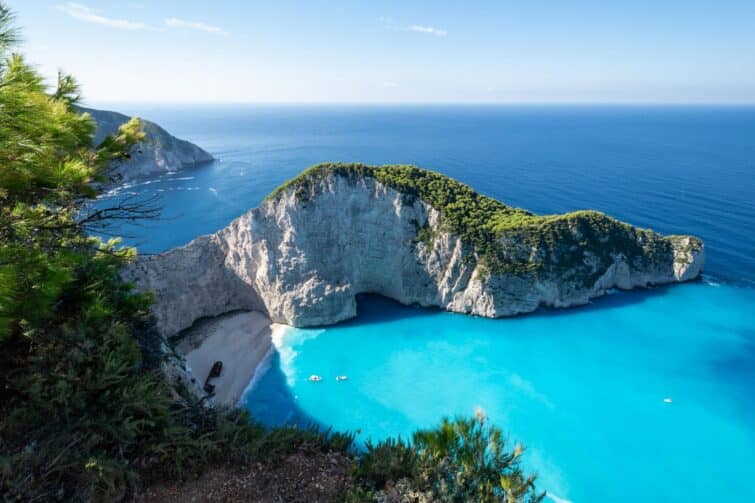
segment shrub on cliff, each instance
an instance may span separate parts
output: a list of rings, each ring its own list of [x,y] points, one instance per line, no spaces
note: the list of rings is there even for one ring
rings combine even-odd
[[[357,478],[372,488],[397,498],[398,493],[431,496],[431,500],[454,502],[474,501],[483,502],[540,502],[545,495],[536,493],[534,484],[535,476],[525,476],[520,465],[520,459],[523,449],[520,445],[509,450],[504,436],[500,429],[490,424],[483,415],[479,414],[472,418],[451,420],[443,419],[438,427],[415,432],[410,443],[401,440],[389,439],[380,443],[367,445],[367,450],[355,471]]]

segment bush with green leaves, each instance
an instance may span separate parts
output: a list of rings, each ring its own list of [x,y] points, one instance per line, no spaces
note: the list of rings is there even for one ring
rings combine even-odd
[[[519,446],[510,449],[501,430],[488,422],[484,416],[479,414],[472,418],[444,419],[438,427],[414,432],[411,443],[397,439],[389,439],[377,444],[368,443],[364,454],[355,470],[355,477],[371,489],[395,494],[398,486],[404,492],[419,495],[429,493],[434,501],[455,502],[539,502],[544,496],[535,490],[535,476],[525,475],[520,464],[523,447]]]
[[[381,489],[389,482],[394,482],[406,478],[413,479],[418,475],[417,470],[418,453],[414,446],[399,438],[389,438],[376,444],[369,441],[366,443],[365,450],[355,471],[357,478],[369,484],[372,488]]]

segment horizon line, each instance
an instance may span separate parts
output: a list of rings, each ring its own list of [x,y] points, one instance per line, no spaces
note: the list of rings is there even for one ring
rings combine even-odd
[[[84,106],[90,106],[100,104],[174,105],[212,105],[216,106],[225,105],[241,105],[298,106],[304,105],[313,106],[611,106],[634,107],[661,106],[676,107],[709,106],[732,107],[755,107],[755,101],[730,102],[726,101],[691,101],[687,102],[665,101],[292,101],[212,101],[190,100],[132,100],[104,99],[90,100],[82,99],[80,103]]]

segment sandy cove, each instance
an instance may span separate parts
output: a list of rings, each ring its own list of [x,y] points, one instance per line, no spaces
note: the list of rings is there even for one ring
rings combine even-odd
[[[202,387],[215,361],[222,361],[223,367],[220,376],[209,381],[215,386],[215,394],[211,401],[216,405],[229,406],[236,405],[252,379],[258,367],[273,350],[273,337],[280,337],[288,326],[273,323],[261,312],[233,312],[216,318],[203,320],[187,331],[175,348],[185,356],[187,368]]]

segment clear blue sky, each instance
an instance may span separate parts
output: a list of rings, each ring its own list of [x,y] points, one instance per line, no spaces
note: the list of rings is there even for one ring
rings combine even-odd
[[[502,102],[755,103],[755,0],[622,0],[372,1],[368,0],[182,1],[81,0],[78,4],[52,0],[9,0],[27,39],[22,50],[48,76],[61,68],[76,75],[89,102],[115,101],[196,102]]]

